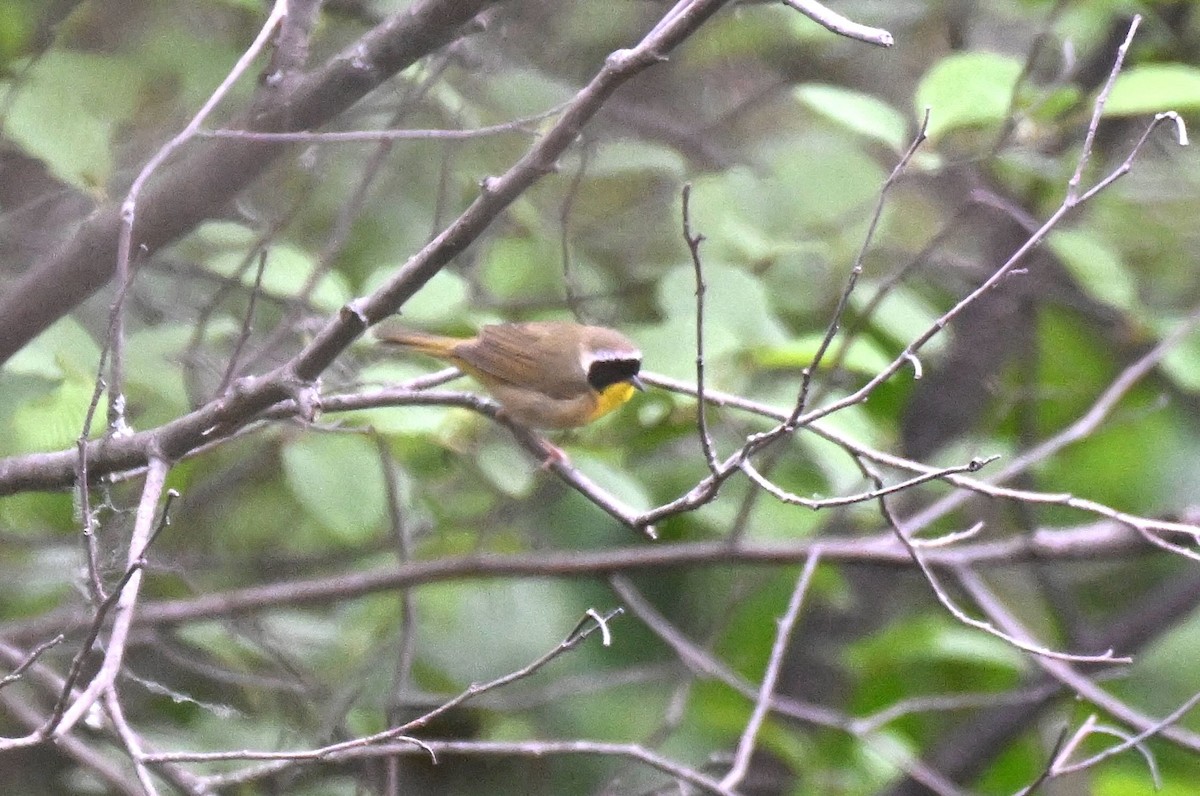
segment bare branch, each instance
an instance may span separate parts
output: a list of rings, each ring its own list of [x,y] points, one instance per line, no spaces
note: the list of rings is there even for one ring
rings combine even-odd
[[[337,56],[298,82],[285,101],[255,111],[254,124],[260,130],[308,130],[326,123],[403,68],[461,34],[463,26],[489,4],[486,0],[426,0],[393,15]],[[130,245],[130,252],[142,247],[148,255],[213,215],[269,167],[275,158],[288,151],[286,144],[224,139],[181,158],[148,183],[138,204],[136,246]],[[118,261],[118,240],[123,222],[121,207],[112,202],[91,215],[66,244],[29,269],[23,278],[0,296],[0,363],[6,360],[48,325],[108,282]]]
[[[1046,656],[1036,656],[1032,659],[1037,665],[1083,698],[1141,732],[1155,730],[1157,735],[1193,752],[1200,752],[1200,735],[1176,726],[1168,726],[1162,721],[1145,716],[1123,701],[1107,693],[1088,678],[1075,671],[1066,661]],[[991,591],[983,580],[970,567],[956,569],[957,580],[981,609],[1007,633],[1018,638],[1029,639],[1028,631]],[[1193,705],[1190,699],[1186,705],[1189,710]]]
[[[783,4],[798,11],[829,30],[839,35],[884,47],[890,47],[895,43],[892,34],[885,30],[871,27],[857,23],[833,11],[815,0],[781,0]]]
[[[87,687],[64,712],[60,721],[50,729],[55,737],[65,736],[87,712],[101,695],[112,686],[120,670],[130,629],[133,625],[142,577],[141,563],[154,534],[158,503],[163,492],[169,468],[164,459],[154,458],[150,464],[137,513],[134,530],[129,546],[127,582],[115,593],[119,595],[116,605],[116,618],[106,646],[103,662]]]
[[[708,428],[707,419],[707,403],[704,397],[704,299],[706,288],[699,248],[704,239],[703,235],[692,233],[690,211],[691,183],[686,183],[682,190],[681,204],[683,236],[691,257],[694,272],[696,301],[695,322],[696,331],[695,358],[698,432],[704,457],[711,473],[717,475],[719,468],[714,443]]]
[[[738,786],[747,772],[754,749],[758,733],[767,714],[786,650],[811,580],[821,556],[821,550],[818,545],[812,551],[798,577],[784,615],[778,622],[773,644],[755,705],[737,746],[733,764],[721,782],[722,786],[732,789]]]

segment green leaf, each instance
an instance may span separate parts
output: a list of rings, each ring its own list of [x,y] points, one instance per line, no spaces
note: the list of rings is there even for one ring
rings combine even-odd
[[[777,252],[786,252],[810,238],[849,235],[860,243],[859,226],[864,225],[886,175],[874,159],[864,153],[860,143],[837,131],[827,130],[782,138],[765,147],[754,169],[739,167],[697,179],[692,193],[692,221],[696,231],[706,236],[704,251],[706,260],[715,256],[738,262],[767,260]],[[797,157],[797,152],[820,152],[817,157]]]
[[[957,128],[997,124],[1006,117],[1022,66],[1018,59],[996,53],[984,52],[968,52],[952,55],[941,60],[928,71],[918,86],[915,98],[915,109],[919,119],[929,108],[930,118],[927,133],[931,139],[937,139]]]
[[[502,115],[506,119],[511,117],[541,114],[562,104],[574,96],[576,88],[552,76],[545,71],[512,67],[496,70],[484,70],[485,74],[479,74],[480,80],[486,80],[486,85],[483,89],[492,107],[504,109]],[[455,109],[455,102],[451,101],[446,104],[451,110]],[[468,107],[475,104],[475,100],[467,100]]]
[[[1162,366],[1166,373],[1183,389],[1189,392],[1200,391],[1200,333],[1193,331],[1178,344],[1168,351],[1163,360]],[[1165,334],[1170,330],[1164,330]]]
[[[317,262],[310,252],[292,246],[278,245],[271,248],[262,281],[263,289],[280,296],[299,295],[317,266]],[[330,271],[320,276],[309,297],[310,303],[327,312],[334,312],[347,302],[352,294],[342,274]],[[254,272],[251,268],[247,272],[245,281],[249,285],[253,284]]]
[[[787,332],[774,315],[763,284],[751,275],[731,265],[713,260],[705,262],[706,299],[705,308],[705,354],[709,367],[710,385],[724,390],[734,385],[734,374],[713,364],[755,345],[780,345],[787,337]],[[693,271],[691,265],[675,267],[660,281],[659,302],[666,319],[661,325],[637,329],[633,335],[642,349],[647,368],[679,378],[692,379],[695,373],[695,289]]]
[[[622,139],[607,143],[598,149],[593,157],[588,159],[587,172],[590,179],[605,177],[627,179],[643,176],[665,177],[675,180],[683,180],[687,174],[686,163],[676,148],[647,142],[634,142]]]
[[[399,316],[403,322],[416,328],[435,328],[462,321],[468,310],[469,286],[465,279],[453,272],[443,269],[428,282],[410,299],[402,306]],[[396,273],[395,265],[375,270],[362,288],[364,293],[372,293]]]
[[[36,616],[67,598],[73,591],[75,583],[72,575],[78,571],[79,561],[77,547],[61,544],[51,545],[43,534],[37,534],[27,551],[23,551],[19,558],[11,551],[7,553],[3,572],[6,590],[4,617]],[[28,494],[20,497],[29,498],[33,496]],[[35,525],[42,525],[40,520]]]
[[[508,236],[496,240],[489,245],[481,260],[481,271],[485,285],[497,298],[509,300],[522,299],[550,294],[561,295],[561,255],[556,252],[548,241],[524,236]]]
[[[754,354],[754,360],[758,365],[768,368],[804,368],[810,365],[824,337],[824,333],[814,333],[790,340],[781,345],[759,349]],[[851,343],[842,365],[850,371],[866,375],[874,375],[888,366],[892,360],[874,342],[860,336]],[[841,346],[836,339],[822,360],[821,367],[829,366],[832,354]]]
[[[386,513],[385,494],[379,455],[374,445],[363,437],[354,435],[310,433],[285,445],[282,453],[284,470],[288,485],[297,501],[315,518],[345,541],[357,541],[374,535]]]
[[[191,241],[203,241],[204,245],[219,248],[236,251],[244,255],[244,250],[249,249],[256,245],[257,234],[244,224],[225,220],[208,220],[201,224],[187,241],[180,244],[187,247]]]
[[[3,366],[4,372],[22,374],[56,380],[66,376],[74,376],[82,379],[95,376],[100,349],[83,327],[69,316],[61,319],[19,351]]]
[[[1155,787],[1145,763],[1144,759],[1136,756],[1136,751],[1125,752],[1134,759],[1122,766],[1094,767],[1089,790],[1094,796],[1139,796],[1143,794],[1157,796],[1193,796],[1196,791],[1195,777],[1175,775],[1173,778],[1170,771],[1166,772],[1161,787]],[[1119,743],[1116,739],[1112,739],[1113,744]]]
[[[361,410],[344,415],[346,422],[359,427],[369,426],[379,433],[390,436],[424,437],[435,443],[452,449],[457,447],[459,438],[473,434],[480,421],[479,417],[469,410],[442,406],[385,406]],[[430,368],[422,366],[416,362],[398,361],[384,361],[367,366],[360,374],[361,382],[368,385],[398,385],[431,372]],[[443,388],[452,391],[481,392],[480,386],[470,380],[463,379],[454,381]]]
[[[465,683],[490,678],[515,670],[558,643],[575,624],[582,612],[567,585],[560,581],[504,579],[478,583],[434,583],[415,591],[414,596],[422,621],[422,656],[428,664],[454,683]]]
[[[17,91],[15,100],[5,119],[5,132],[27,152],[45,161],[56,176],[77,187],[87,190],[107,182],[112,170],[111,146],[117,129],[133,111],[143,75],[137,65],[112,55],[96,55],[52,49],[39,59],[29,73],[27,80]]]
[[[1019,673],[1027,668],[1025,656],[1006,642],[986,633],[954,623],[948,619],[926,616],[916,616],[899,622],[870,638],[865,639],[853,647],[848,654],[848,661],[866,673],[878,670],[894,670],[898,666],[911,668],[920,664],[939,663],[960,664],[969,667],[994,667],[998,670]]]
[[[991,635],[974,629],[960,626],[940,627],[934,634],[929,652],[930,660],[955,661],[969,665],[990,665],[1017,673],[1024,671],[1028,665],[1024,655],[1010,644]]]
[[[60,449],[72,446],[80,435],[94,391],[94,382],[79,378],[67,378],[47,394],[19,408],[12,416],[9,430],[18,450],[31,451],[43,451]],[[93,415],[89,436],[99,433],[104,427],[107,411],[107,403],[103,395]]]
[[[481,472],[496,489],[507,496],[515,498],[527,497],[534,484],[536,467],[511,440],[492,438],[482,446],[475,456],[475,462]]]
[[[316,258],[309,252],[296,246],[278,244],[270,248],[261,282],[261,288],[266,294],[279,298],[299,297],[305,290],[317,266]],[[315,307],[326,312],[335,312],[351,298],[352,294],[346,279],[337,271],[328,271],[317,278],[315,286],[307,294],[308,299]],[[245,251],[235,249],[220,252],[209,257],[205,265],[214,272],[231,278],[240,271],[240,281],[247,287],[254,287],[258,265],[257,261],[244,268]],[[235,228],[227,231],[235,236],[239,234]]]
[[[1152,64],[1133,67],[1119,74],[1103,110],[1103,116],[1123,116],[1155,113],[1170,110],[1185,112],[1200,109],[1200,68],[1183,64],[1174,63],[1170,64]]]
[[[1049,247],[1074,275],[1082,288],[1099,300],[1122,309],[1132,309],[1137,299],[1136,284],[1122,262],[1118,250],[1096,236],[1080,230],[1056,230],[1049,235],[1047,242]]]
[[[7,67],[9,61],[26,49],[33,36],[37,31],[38,23],[37,17],[25,4],[10,2],[0,3],[0,62]]]
[[[1079,104],[1081,96],[1079,88],[1073,85],[1059,86],[1038,99],[1028,111],[1032,118],[1044,122],[1053,122],[1069,112]]]
[[[825,497],[858,493],[871,487],[862,477],[862,472],[853,459],[844,455],[844,450],[835,444],[814,435],[801,435],[800,443],[822,476],[829,490]],[[822,418],[821,422],[827,428],[858,440],[864,444],[875,446],[885,446],[890,441],[892,432],[878,424],[862,405],[849,407]],[[865,510],[868,515],[874,507],[870,504],[862,504],[849,511]]]
[[[609,493],[615,495],[627,504],[636,508],[653,506],[654,502],[641,481],[630,474],[628,468],[581,451],[571,451],[572,463]]]
[[[129,335],[126,354],[127,388],[131,398],[147,408],[138,414],[137,421],[143,427],[167,422],[188,409],[188,398],[183,372],[178,366],[181,351],[185,350],[193,332],[192,327],[182,324],[165,323],[157,326],[140,329]]]
[[[941,314],[936,307],[916,292],[900,284],[892,288],[881,302],[873,308],[869,321],[876,334],[901,346],[905,346],[925,332]],[[878,288],[878,284],[860,283],[859,288],[851,295],[850,304],[859,313],[866,311]],[[924,356],[938,351],[945,345],[946,337],[938,334],[922,347],[920,354]]]
[[[836,86],[821,84],[806,84],[795,89],[794,96],[799,102],[827,119],[854,132],[882,142],[898,153],[905,148],[908,135],[908,122],[902,114],[890,105],[871,95]]]

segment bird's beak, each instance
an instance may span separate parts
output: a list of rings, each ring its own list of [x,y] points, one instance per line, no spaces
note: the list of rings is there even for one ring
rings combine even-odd
[[[639,377],[635,375],[628,380],[630,384],[634,387],[639,391],[643,391],[646,389],[645,384],[641,381]]]

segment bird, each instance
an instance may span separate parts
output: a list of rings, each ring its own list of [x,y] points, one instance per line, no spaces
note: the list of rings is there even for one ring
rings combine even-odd
[[[474,378],[500,403],[502,412],[513,421],[530,428],[556,430],[581,427],[620,407],[644,386],[638,376],[642,362],[642,352],[628,337],[612,329],[563,321],[485,324],[474,338],[456,338],[408,329],[387,321],[375,327],[374,336],[382,343],[418,352],[450,363]]]

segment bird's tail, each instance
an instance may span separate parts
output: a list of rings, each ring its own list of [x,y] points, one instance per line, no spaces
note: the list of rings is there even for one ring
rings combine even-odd
[[[401,326],[385,322],[376,326],[373,331],[375,337],[382,343],[405,348],[436,357],[443,358],[452,356],[454,347],[461,341],[458,339],[405,328]]]

